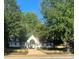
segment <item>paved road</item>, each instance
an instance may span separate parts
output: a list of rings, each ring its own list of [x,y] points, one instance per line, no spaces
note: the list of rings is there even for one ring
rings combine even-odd
[[[6,57],[3,59],[75,59],[72,57]]]

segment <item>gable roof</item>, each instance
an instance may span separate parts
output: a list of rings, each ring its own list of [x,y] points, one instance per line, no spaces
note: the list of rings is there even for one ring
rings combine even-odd
[[[28,44],[32,39],[33,41],[34,39],[35,43],[40,43],[39,38],[34,36],[35,35],[33,35],[29,37],[27,41]]]

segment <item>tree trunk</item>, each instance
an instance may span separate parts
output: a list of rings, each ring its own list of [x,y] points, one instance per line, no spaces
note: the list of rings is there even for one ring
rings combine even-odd
[[[70,47],[68,42],[67,45],[67,53],[70,53]]]
[[[69,53],[70,53],[70,47],[68,42],[64,42],[64,43],[66,47],[64,48],[66,48],[66,52]]]

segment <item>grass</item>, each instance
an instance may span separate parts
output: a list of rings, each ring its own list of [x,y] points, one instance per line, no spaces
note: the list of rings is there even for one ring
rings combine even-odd
[[[52,49],[39,49],[41,51],[49,55],[51,55],[51,54],[68,54],[63,48],[61,50],[60,48],[52,48]],[[69,54],[71,54],[69,53]]]
[[[11,52],[7,55],[10,56],[14,56],[18,57],[16,56],[20,57],[25,56],[23,57],[63,57],[61,56],[65,57],[69,56],[73,56],[73,54],[69,54],[65,53],[61,50],[62,51],[56,50],[52,50],[40,49],[37,50],[41,50],[39,51],[44,52],[46,55],[47,56],[43,55],[28,55],[30,56],[26,55],[28,54],[28,50],[26,49],[14,49],[16,50],[11,50],[14,52]],[[8,51],[12,51],[10,50],[12,49],[8,49]],[[5,56],[6,56],[6,55],[5,54]]]
[[[28,52],[28,50],[26,49],[6,49],[4,53],[4,55],[15,54],[17,55],[22,54],[27,54]]]

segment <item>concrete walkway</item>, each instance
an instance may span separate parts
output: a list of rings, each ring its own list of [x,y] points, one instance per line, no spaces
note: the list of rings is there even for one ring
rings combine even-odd
[[[29,49],[28,52],[27,56],[28,54],[28,56],[37,55],[41,55],[43,56],[48,55],[36,49]]]

